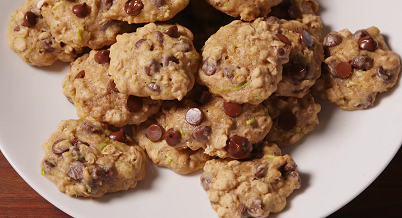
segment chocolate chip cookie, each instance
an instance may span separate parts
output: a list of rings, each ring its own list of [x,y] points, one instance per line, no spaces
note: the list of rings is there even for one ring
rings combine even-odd
[[[286,198],[296,189],[300,189],[301,183],[299,174],[296,170],[297,166],[291,157],[288,155],[281,156],[279,148],[274,144],[269,144],[264,147],[264,154],[261,158],[247,161],[227,160],[214,159],[207,162],[204,167],[204,173],[201,177],[201,185],[207,193],[212,207],[217,213],[218,217],[223,218],[262,217],[266,217],[271,213],[279,213],[286,205]]]
[[[317,38],[311,35],[310,33],[303,29],[303,24],[297,21],[287,21],[283,19],[281,20],[275,17],[270,17],[265,20],[270,24],[270,31],[275,33],[275,35],[280,40],[289,46],[291,46],[291,51],[289,57],[289,62],[283,66],[283,78],[278,84],[278,88],[275,94],[281,96],[303,98],[309,91],[321,74],[321,64],[324,59],[324,52],[323,47]]]
[[[260,18],[251,23],[248,23],[237,20],[219,29],[219,31],[210,37],[205,44],[202,50],[202,63],[198,72],[197,82],[205,85],[209,88],[210,92],[223,97],[226,101],[240,103],[258,104],[269,97],[277,89],[277,85],[282,78],[282,65],[288,62],[289,59],[290,47],[283,42],[273,33],[269,31],[270,25],[263,19]]]
[[[189,4],[190,0],[103,0],[107,6],[107,11],[104,15],[109,19],[125,21],[129,23],[144,23],[168,20],[172,18]]]
[[[213,6],[218,10],[223,12],[233,17],[240,17],[241,20],[248,21],[252,21],[260,17],[264,17],[270,12],[272,7],[278,5],[283,0],[266,0],[262,1],[254,0],[207,0],[207,2]]]
[[[45,20],[42,16],[41,9],[37,7],[39,0],[31,0],[25,2],[20,8],[13,12],[9,23],[7,35],[8,35],[8,43],[11,49],[15,51],[23,61],[29,64],[37,66],[48,66],[59,60],[66,62],[73,61],[76,56],[81,52],[81,49],[74,48],[63,43],[57,42]]]
[[[46,0],[42,2],[41,10],[44,18],[49,25],[52,33],[58,42],[62,42],[76,48],[90,47],[92,49],[98,49],[112,44],[116,42],[116,36],[121,33],[135,31],[135,26],[130,26],[126,23],[105,18],[104,14],[108,3],[103,0],[79,0],[75,1],[57,0]]]
[[[338,105],[341,109],[348,110],[355,110],[366,109],[372,107],[378,93],[386,92],[395,85],[401,69],[399,56],[394,52],[389,49],[381,35],[379,29],[375,27],[357,31],[353,34],[347,29],[337,32],[332,32],[325,37],[323,44],[327,50],[327,57],[324,62],[325,68],[322,76],[315,86],[315,93]]]
[[[315,102],[313,97],[309,94],[303,98],[285,97],[280,97],[272,96],[262,103],[269,109],[269,113],[273,120],[273,125],[265,140],[283,146],[294,144],[297,142],[307,134],[310,133],[319,122],[317,115],[321,111],[321,106]]]
[[[78,118],[89,118],[94,119],[100,122],[105,122],[120,127],[129,124],[139,124],[145,121],[150,116],[158,112],[162,102],[153,100],[149,98],[142,98],[130,95],[120,93],[115,84],[108,74],[109,62],[109,50],[93,50],[88,54],[86,54],[79,58],[70,65],[69,73],[63,81],[63,94],[74,103],[77,109]]]
[[[171,100],[176,99],[181,100],[192,88],[194,84],[194,74],[198,68],[199,56],[192,43],[193,37],[192,33],[187,29],[179,25],[156,24],[150,23],[139,29],[135,33],[119,35],[115,44],[111,46],[111,62],[109,71],[113,78],[117,88],[121,93],[133,95],[141,97],[150,97],[155,100]]]
[[[70,196],[77,196],[98,198],[107,193],[120,191],[135,187],[139,181],[145,178],[145,153],[140,147],[131,142],[128,142],[124,133],[123,128],[114,133],[108,125],[88,120],[66,120],[60,122],[57,127],[55,132],[51,134],[50,138],[43,143],[42,147],[45,152],[45,156],[41,163],[42,174],[54,183],[55,183],[59,190]]]

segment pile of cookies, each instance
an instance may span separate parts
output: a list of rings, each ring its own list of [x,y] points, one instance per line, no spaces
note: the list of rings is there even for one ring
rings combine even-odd
[[[353,34],[347,30],[332,32],[321,41],[322,23],[318,14],[319,5],[313,0],[277,0],[255,1],[199,0],[116,0],[29,0],[12,14],[8,32],[9,45],[26,63],[38,66],[49,66],[57,60],[71,62],[68,73],[62,83],[64,96],[76,107],[79,120],[61,121],[56,130],[42,145],[46,155],[41,163],[42,174],[56,184],[59,190],[71,196],[100,197],[106,193],[120,191],[135,187],[138,181],[144,179],[146,154],[156,165],[168,168],[179,174],[187,174],[204,169],[200,184],[207,193],[214,210],[223,218],[264,217],[281,211],[286,205],[286,198],[296,189],[300,188],[301,182],[296,163],[289,155],[282,155],[279,147],[295,144],[319,124],[317,115],[322,108],[314,100],[313,94],[327,99],[345,110],[358,110],[372,107],[377,94],[394,87],[400,71],[399,56],[388,48],[376,27],[360,30]]]

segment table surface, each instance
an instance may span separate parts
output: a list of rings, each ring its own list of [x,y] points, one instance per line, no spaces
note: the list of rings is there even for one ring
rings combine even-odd
[[[330,216],[330,218],[344,217],[402,217],[402,149],[400,149],[396,156],[385,170],[367,189],[356,198],[348,204]],[[0,217],[59,217],[57,218],[71,217],[66,214],[52,205],[32,189],[15,171],[0,152]]]

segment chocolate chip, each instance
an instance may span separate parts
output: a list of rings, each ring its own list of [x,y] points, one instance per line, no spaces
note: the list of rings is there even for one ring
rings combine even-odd
[[[161,91],[161,87],[155,82],[150,82],[152,83],[147,84],[147,88],[152,91],[158,93],[162,92]]]
[[[74,102],[71,97],[67,96],[66,98],[70,103],[74,105]]]
[[[335,68],[335,72],[338,77],[343,79],[347,78],[351,75],[352,71],[352,66],[347,62],[341,62],[337,64]]]
[[[247,210],[248,214],[252,216],[253,217],[260,217],[262,216],[264,212],[263,209],[263,205],[261,200],[257,199],[256,199],[254,200],[253,200],[251,205],[249,206]]]
[[[157,8],[158,6],[158,8],[163,6],[164,4],[164,0],[152,0],[152,2]]]
[[[85,3],[73,6],[72,10],[74,14],[78,17],[82,18],[86,17],[89,13],[89,10],[87,4],[84,2]]]
[[[155,35],[160,43],[163,43],[164,42],[163,35],[161,32],[157,31],[156,30]]]
[[[196,102],[201,105],[207,104],[211,99],[212,98],[211,94],[207,91],[203,91],[195,93],[194,97],[193,97],[195,102]]]
[[[210,189],[211,177],[209,176],[205,176],[203,175],[200,177],[201,185],[205,191],[208,191]]]
[[[263,142],[259,142],[255,144],[254,143],[252,147],[253,147],[251,152],[250,154],[250,158],[253,159],[261,159],[264,155],[263,151],[263,147],[264,143]]]
[[[128,0],[125,4],[125,11],[128,15],[132,16],[136,16],[137,15],[141,12],[144,7],[144,5],[142,1],[140,0]]]
[[[110,56],[109,58],[110,52],[109,50],[101,50],[97,52],[94,57],[95,61],[100,64],[109,63],[110,61]]]
[[[108,10],[112,7],[113,3],[113,0],[102,0],[103,8],[107,10]]]
[[[127,98],[125,106],[128,111],[134,113],[141,111],[142,107],[143,107],[143,103],[141,98],[131,95]]]
[[[56,165],[48,160],[45,160],[43,163],[43,167],[45,171],[48,171],[52,168],[56,166]]]
[[[290,172],[285,172],[283,175],[285,178],[290,177],[297,179],[298,182],[300,186],[301,182],[301,178],[298,172],[296,171],[292,171]]]
[[[275,34],[276,38],[277,36],[279,40],[287,45],[291,45],[291,43],[288,38],[284,35],[280,33]]]
[[[174,47],[174,48],[178,48],[176,49],[182,52],[188,52],[192,50],[192,45],[187,41],[182,39],[181,38],[180,43],[175,44]]]
[[[299,64],[292,64],[290,65],[286,65],[284,68],[284,72],[292,78],[296,80],[303,80],[306,76],[307,72],[307,68]]]
[[[65,140],[66,139],[60,139],[56,141],[55,141],[52,146],[51,148],[52,148],[53,153],[57,155],[61,155],[63,153],[68,151],[69,149],[69,147],[62,147],[56,148],[57,145],[61,142]]]
[[[76,76],[75,79],[80,79],[85,77],[85,71],[84,70],[80,71]]]
[[[85,168],[84,164],[78,161],[74,161],[70,166],[68,174],[68,176],[74,180],[76,180],[78,181],[83,179],[83,172]]]
[[[323,45],[327,47],[334,47],[338,45],[343,41],[342,37],[338,34],[334,33],[330,33],[330,34],[326,36],[324,40]]]
[[[280,57],[284,56],[286,53],[284,49],[282,48],[278,48],[277,51],[277,55]]]
[[[239,214],[240,214],[240,218],[250,218],[250,217],[247,211],[248,208],[247,207],[243,202],[242,205],[243,206],[241,206]]]
[[[373,59],[366,55],[355,55],[357,56],[353,56],[352,59],[351,65],[356,69],[365,71],[370,69],[372,67],[373,63]]]
[[[123,128],[122,127],[119,131],[110,133],[109,136],[109,138],[113,140],[123,142],[127,140],[125,139],[127,139]]]
[[[169,66],[170,62],[175,62],[173,63],[179,64],[179,60],[173,56],[164,55],[162,62],[163,66],[164,67],[165,67]]]
[[[146,136],[149,140],[153,142],[157,142],[161,140],[163,135],[163,131],[162,127],[156,124],[153,124],[149,126],[146,131]]]
[[[226,77],[231,80],[233,79],[235,74],[235,70],[234,70],[231,68],[226,68],[226,67],[222,69],[223,72]]]
[[[43,44],[44,44],[45,50],[46,52],[51,53],[55,51],[55,48],[52,47],[53,42],[51,38],[46,38],[42,40]]]
[[[294,163],[289,163],[289,162],[287,163],[282,166],[282,170],[285,172],[295,171],[297,167],[298,166]]]
[[[297,19],[302,18],[302,13],[298,6],[292,1],[288,9],[288,15],[293,19]]]
[[[33,28],[36,24],[37,23],[36,19],[37,17],[33,12],[29,11],[25,13],[22,25],[29,28]]]
[[[178,32],[178,28],[175,24],[174,26],[169,27],[164,33],[169,36],[174,38],[178,38],[180,36]]]
[[[173,128],[170,128],[170,129],[166,131],[165,137],[165,141],[166,141],[168,145],[173,146],[175,146],[180,143],[181,139],[181,133],[177,130]]]
[[[83,123],[82,123],[81,127],[84,131],[88,133],[92,133],[94,131],[94,127],[91,125],[85,122]]]
[[[201,142],[205,142],[209,141],[209,137],[211,134],[212,130],[210,126],[198,126],[198,127],[194,129],[193,134],[193,138]]]
[[[354,38],[359,39],[366,36],[370,36],[370,34],[365,30],[359,30],[354,33]]]
[[[160,69],[160,64],[157,63],[155,59],[150,59],[148,62],[147,66],[145,66],[144,71],[145,69],[145,73],[149,76],[151,76],[157,73]]]
[[[231,117],[235,117],[239,116],[242,112],[242,105],[235,103],[228,102],[224,102],[223,105],[223,109],[226,114]]]
[[[190,125],[197,126],[203,121],[203,112],[198,108],[192,108],[188,110],[185,116],[185,119]]]
[[[16,26],[14,29],[15,32],[19,32],[20,30],[20,26]]]
[[[289,111],[286,111],[279,115],[278,120],[278,126],[282,129],[286,131],[290,131],[296,126],[297,122],[297,120],[294,114]]]
[[[246,156],[249,152],[251,148],[251,147],[247,139],[247,138],[242,137],[237,135],[233,135],[227,142],[227,144],[226,149],[229,154],[230,155],[234,158],[242,158]]]
[[[211,62],[208,57],[204,62],[203,66],[202,67],[202,71],[203,71],[205,75],[210,76],[215,74],[217,69],[217,61],[212,59]]]
[[[271,16],[267,18],[264,20],[268,23],[274,23],[281,24],[282,23],[279,18],[278,18],[274,16]]]
[[[360,38],[359,43],[358,41],[360,49],[369,51],[374,52],[378,47],[378,42],[374,37],[370,36],[367,36]]]
[[[119,91],[116,87],[116,85],[114,81],[109,81],[109,86],[111,90],[115,92],[119,92]]]
[[[387,83],[392,81],[394,77],[393,76],[393,75],[387,72],[388,71],[383,68],[384,67],[379,67],[377,70],[377,77],[384,81],[384,82],[388,82]]]
[[[255,176],[258,180],[259,179],[265,176],[268,170],[268,169],[267,165],[263,164],[259,165],[256,166],[256,171]]]
[[[147,39],[142,39],[138,40],[135,44],[135,48],[138,49],[143,43],[147,41]]]
[[[103,166],[96,166],[92,173],[92,177],[94,180],[94,182],[109,182],[115,178],[116,174],[115,169],[113,166],[105,165]]]
[[[303,30],[300,33],[300,38],[303,44],[307,46],[308,47],[312,47],[314,44],[314,40],[312,36],[307,31]]]

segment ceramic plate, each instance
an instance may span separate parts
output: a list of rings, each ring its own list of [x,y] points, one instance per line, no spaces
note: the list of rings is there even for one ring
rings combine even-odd
[[[41,195],[57,207],[74,217],[154,217],[177,218],[208,218],[217,217],[216,213],[211,209],[207,196],[199,184],[200,172],[186,176],[177,175],[171,171],[154,166],[148,162],[146,179],[138,184],[137,188],[124,192],[109,194],[97,200],[69,197],[59,192],[54,184],[41,175],[39,163],[44,155],[41,145],[54,130],[60,120],[76,118],[75,109],[62,94],[61,82],[68,70],[68,64],[58,63],[50,67],[36,68],[26,64],[7,46],[6,29],[12,12],[22,4],[24,0],[0,1],[0,28],[3,32],[0,36],[0,97],[1,101],[0,112],[0,144],[2,152],[20,175]],[[402,88],[398,85],[389,92],[379,95],[374,108],[364,111],[346,112],[322,101],[322,111],[319,115],[320,123],[314,132],[297,145],[285,148],[282,153],[290,153],[299,166],[302,179],[302,188],[294,192],[288,200],[288,204],[284,211],[272,217],[323,217],[332,213],[350,201],[368,186],[382,171],[394,156],[402,142],[402,100]],[[353,31],[374,25],[379,27],[392,49],[402,55],[402,30],[398,23],[402,6],[402,1],[392,0],[339,0],[335,1],[321,0],[321,16],[325,24],[324,35],[330,31],[348,28]]]

